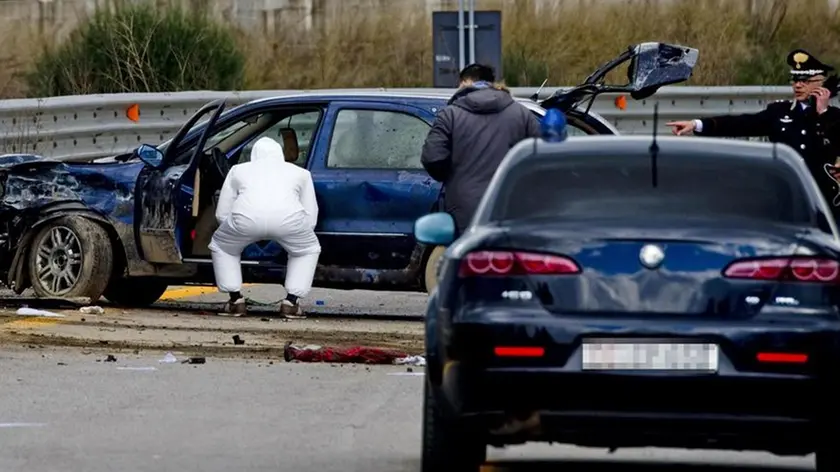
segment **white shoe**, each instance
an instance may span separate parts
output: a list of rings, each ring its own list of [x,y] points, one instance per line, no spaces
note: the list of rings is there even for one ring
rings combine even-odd
[[[223,314],[230,316],[231,315],[236,317],[243,316],[247,315],[247,307],[245,298],[241,297],[235,301],[229,301],[225,303],[223,310]]]
[[[302,309],[298,303],[293,303],[286,299],[281,302],[280,309],[281,313],[285,318],[290,319],[305,319],[306,317]]]

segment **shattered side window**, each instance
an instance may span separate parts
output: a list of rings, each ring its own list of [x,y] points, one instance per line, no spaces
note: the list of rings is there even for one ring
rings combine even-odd
[[[419,118],[406,113],[380,110],[355,110],[345,109],[339,111],[330,144],[327,166],[331,168],[400,169],[423,169],[420,159],[423,144],[430,128],[426,122]]]

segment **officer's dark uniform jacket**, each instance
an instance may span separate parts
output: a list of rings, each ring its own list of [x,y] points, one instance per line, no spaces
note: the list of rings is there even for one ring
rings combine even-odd
[[[781,100],[770,104],[763,110],[758,113],[711,117],[700,120],[702,124],[695,134],[699,136],[722,137],[767,137],[770,141],[787,144],[799,152],[836,216],[840,213],[840,208],[833,205],[832,201],[838,193],[838,184],[833,181],[824,168],[824,164],[834,164],[840,160],[840,108],[831,106],[821,115],[817,115],[815,107],[792,100]],[[795,50],[787,57],[793,68],[798,64],[792,59],[803,54],[807,60],[803,64],[807,69],[802,71],[805,77],[833,69],[821,63],[803,51]],[[791,73],[794,78],[797,70],[793,69]]]
[[[840,159],[840,108],[831,106],[821,115],[817,115],[814,107],[803,108],[800,103],[788,100],[770,103],[765,109],[757,113],[714,117],[702,119],[702,132],[694,133],[700,136],[729,137],[767,137],[770,141],[787,144],[799,152],[830,205],[837,192],[837,185],[824,170],[824,164],[835,164],[835,160]]]

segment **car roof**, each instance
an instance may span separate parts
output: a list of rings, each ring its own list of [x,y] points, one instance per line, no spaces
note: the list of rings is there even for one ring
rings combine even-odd
[[[452,93],[440,91],[420,92],[406,92],[382,90],[362,91],[354,90],[340,91],[329,91],[318,90],[313,91],[268,97],[248,101],[243,105],[270,104],[280,105],[290,103],[311,103],[340,100],[379,102],[385,101],[390,102],[404,100],[427,102],[431,105],[436,105],[442,101],[446,102],[452,97]],[[541,110],[539,104],[527,98],[519,97],[513,97],[516,101],[536,110]]]
[[[802,160],[796,151],[787,145],[767,142],[703,137],[656,136],[659,154],[690,156],[725,156],[732,159],[750,159],[777,160],[797,168],[801,168]],[[529,146],[516,147],[511,150],[513,162],[527,159],[538,159],[550,156],[554,158],[564,155],[599,154],[607,153],[616,154],[637,154],[648,153],[653,140],[651,135],[596,135],[571,137],[562,142],[550,142],[536,139],[536,149],[533,143]]]
[[[249,100],[224,110],[220,119],[223,121],[243,110],[247,110],[256,106],[279,106],[291,104],[312,104],[340,100],[370,102],[370,103],[383,102],[392,103],[401,101],[420,102],[431,108],[445,104],[451,97],[453,93],[440,91],[420,92],[405,92],[382,90],[359,91],[357,88],[347,90],[319,90],[299,92],[286,95],[280,95]],[[516,101],[524,105],[532,111],[542,115],[545,111],[539,104],[527,98],[513,97]],[[192,128],[185,138],[189,139],[199,132],[201,125]],[[172,138],[161,143],[158,147],[168,145]]]

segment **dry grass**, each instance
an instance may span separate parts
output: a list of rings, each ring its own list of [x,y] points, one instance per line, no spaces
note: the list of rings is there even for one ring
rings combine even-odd
[[[373,87],[420,87],[430,84],[432,59],[431,40],[431,19],[423,9],[398,8],[380,9],[378,15],[370,15],[358,10],[352,10],[319,31],[307,33],[291,24],[282,25],[276,34],[242,34],[242,43],[248,52],[247,83],[253,88],[292,88]]]
[[[784,56],[792,47],[804,47],[826,60],[840,61],[836,46],[840,41],[840,19],[829,14],[826,0],[761,0],[762,10],[750,14],[741,2],[730,0],[675,0],[669,4],[634,2],[613,4],[568,0],[538,9],[535,0],[479,1],[479,8],[502,10],[504,74],[510,86],[536,86],[548,77],[551,84],[570,85],[579,82],[599,65],[617,55],[629,45],[645,41],[675,42],[699,48],[702,54],[691,85],[781,84],[786,78]],[[418,4],[393,2],[394,7],[379,16],[344,14],[319,37],[308,37],[287,28],[284,35],[252,37],[249,85],[253,88],[427,86],[431,84],[431,18]]]
[[[750,15],[743,6],[748,0],[674,0],[666,5],[640,1],[614,4],[576,0],[559,1],[556,6],[537,9],[534,0],[478,0],[479,9],[502,9],[503,23],[505,79],[510,86],[537,86],[548,76],[551,85],[569,85],[580,81],[599,65],[620,53],[628,45],[644,41],[674,42],[700,48],[700,62],[689,85],[729,85],[782,84],[786,78],[784,56],[792,47],[804,47],[825,60],[840,65],[840,17],[829,13],[826,0],[759,0],[761,11]],[[431,18],[422,2],[404,1],[387,2],[375,10],[352,8],[330,19],[329,25],[309,34],[290,22],[279,25],[276,33],[240,32],[241,43],[248,55],[246,70],[248,89],[359,87],[399,87],[430,86],[432,81]],[[0,56],[0,95],[15,96],[24,93],[18,74],[32,62],[38,41],[23,38],[17,28],[13,44],[1,37],[4,46]]]
[[[20,27],[10,28],[0,27],[0,78],[0,98],[20,98],[26,96],[27,87],[25,74],[31,66],[34,58],[42,51],[44,46],[50,39],[51,35],[40,32],[37,28],[28,28]]]

